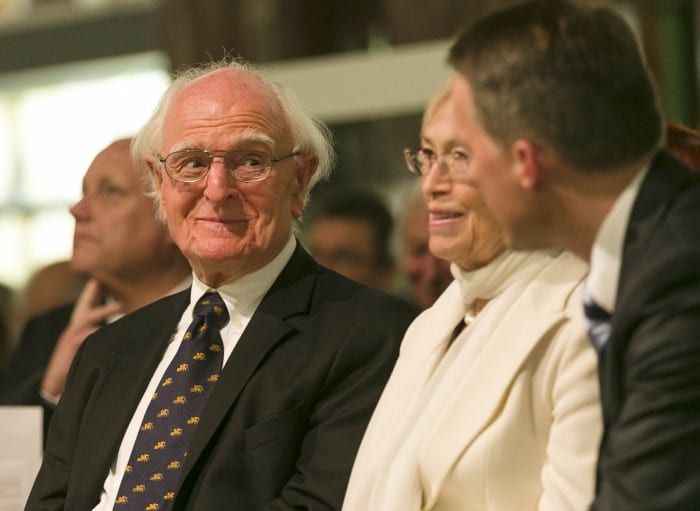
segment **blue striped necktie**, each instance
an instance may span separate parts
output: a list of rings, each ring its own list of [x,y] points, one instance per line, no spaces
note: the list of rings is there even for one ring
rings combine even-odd
[[[197,303],[194,309],[194,319],[187,329],[177,353],[170,364],[151,399],[138,434],[116,498],[114,510],[164,511],[170,509],[174,502],[176,486],[194,430],[197,426],[209,393],[218,380],[223,361],[223,346],[220,330],[229,318],[225,304],[218,293],[208,291]]]
[[[583,306],[586,319],[588,336],[593,346],[600,355],[609,339],[611,330],[611,314],[596,302],[584,287],[583,300]]]

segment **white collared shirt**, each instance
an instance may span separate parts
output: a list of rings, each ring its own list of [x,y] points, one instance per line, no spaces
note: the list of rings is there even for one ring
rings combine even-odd
[[[609,313],[613,314],[615,306],[624,245],[624,240],[633,206],[640,189],[642,181],[649,170],[648,166],[638,172],[619,196],[600,228],[591,251],[589,275],[586,280],[586,291],[595,302]]]
[[[265,295],[290,259],[296,246],[296,239],[292,236],[278,255],[264,267],[233,282],[214,290],[220,294],[226,305],[230,318],[229,322],[222,328],[221,333],[224,349],[224,366],[255,311]],[[117,454],[104,483],[99,504],[92,511],[112,511],[122,477],[136,440],[137,435],[152,396],[168,366],[177,352],[183,336],[192,320],[194,306],[202,295],[211,289],[194,276],[192,280],[190,303],[185,310],[153,375],[126,430]]]

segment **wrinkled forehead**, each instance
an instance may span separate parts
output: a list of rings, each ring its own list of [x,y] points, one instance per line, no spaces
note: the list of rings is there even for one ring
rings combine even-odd
[[[257,76],[247,71],[233,70],[219,70],[196,80],[175,95],[165,115],[163,131],[166,139],[177,140],[179,133],[183,131],[192,135],[218,130],[233,133],[245,133],[248,138],[255,132],[262,138],[268,137],[279,145],[291,136],[289,126],[281,104],[273,88]]]

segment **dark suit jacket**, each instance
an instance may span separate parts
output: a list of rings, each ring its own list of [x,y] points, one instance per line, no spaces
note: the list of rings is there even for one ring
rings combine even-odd
[[[633,207],[625,238],[620,278],[611,334],[600,361],[601,395],[605,428],[599,458],[597,495],[591,509],[597,511],[700,510],[700,178],[663,151],[654,160]]]
[[[0,381],[0,405],[41,405],[44,409],[44,432],[46,433],[54,408],[52,404],[48,403],[42,399],[39,393],[39,389],[43,373],[60,336],[68,324],[74,304],[68,304],[36,316],[29,321],[23,331],[18,344],[12,354],[6,371]]]
[[[351,281],[318,265],[300,246],[259,306],[227,362],[207,404],[188,451],[174,506],[178,510],[340,510],[354,455],[372,411],[396,359],[401,338],[416,311],[404,302]],[[134,411],[189,300],[189,290],[161,300],[127,316],[91,335],[80,349],[71,370],[65,392],[53,417],[43,463],[25,509],[86,511],[96,505],[104,481]]]

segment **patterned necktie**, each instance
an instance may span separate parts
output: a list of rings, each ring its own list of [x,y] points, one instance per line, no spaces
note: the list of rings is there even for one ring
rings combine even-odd
[[[209,394],[218,379],[223,360],[223,346],[220,330],[229,318],[225,305],[218,293],[208,292],[199,300],[194,309],[194,318],[186,332],[177,353],[167,369],[147,409],[117,495],[114,510],[124,511],[129,510],[163,511],[171,508],[175,497],[175,489],[190,441]]]
[[[584,287],[583,300],[583,306],[587,324],[587,328],[589,339],[599,355],[600,355],[610,336],[611,328],[611,314],[597,303]]]

